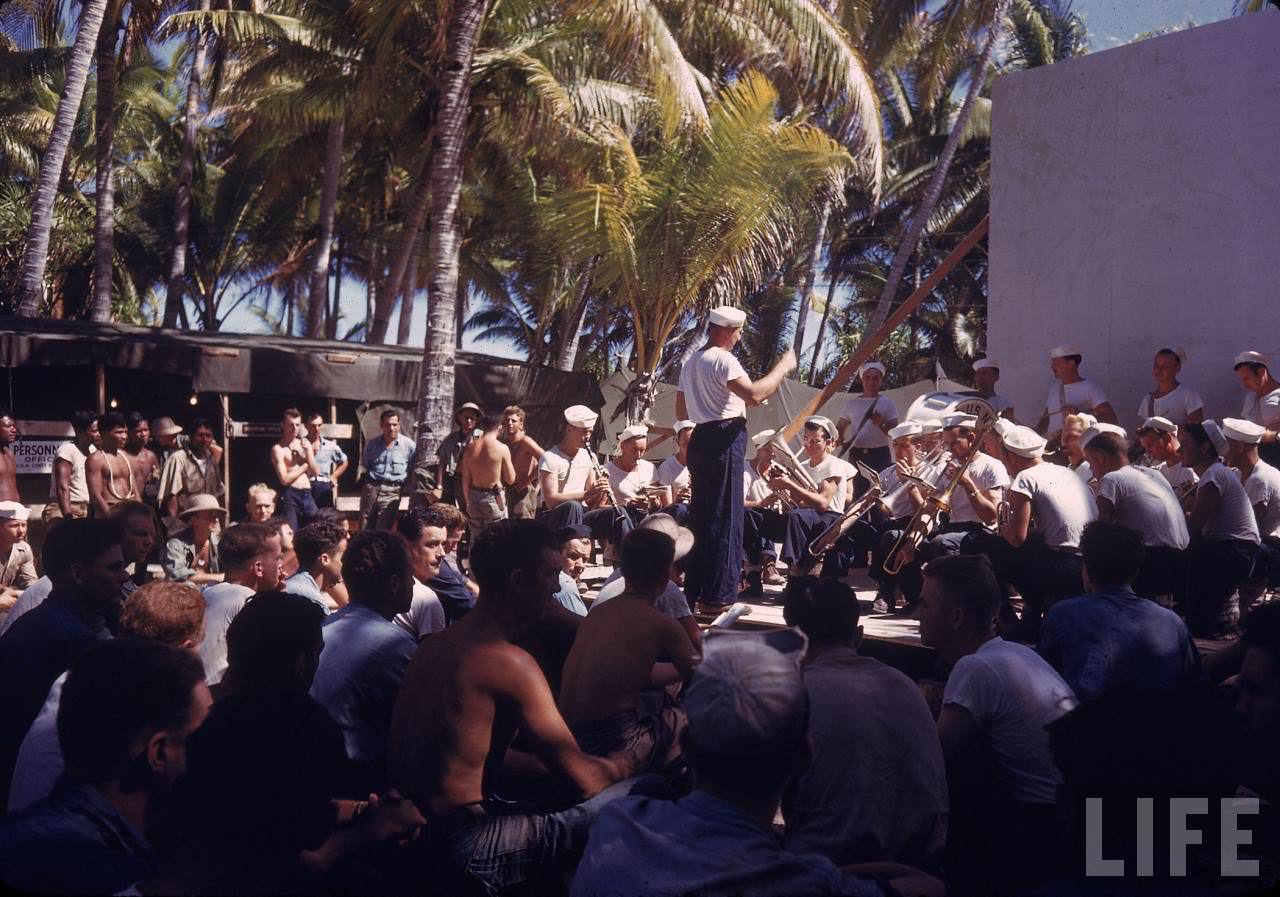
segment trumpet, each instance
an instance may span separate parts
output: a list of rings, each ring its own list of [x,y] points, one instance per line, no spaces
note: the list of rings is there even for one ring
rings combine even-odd
[[[949,460],[949,450],[939,443],[924,458],[913,465],[911,472],[905,477],[899,476],[899,484],[879,499],[886,507],[890,507],[900,494],[913,486],[923,489],[926,496],[934,491],[935,485],[930,480],[930,476],[944,470]]]

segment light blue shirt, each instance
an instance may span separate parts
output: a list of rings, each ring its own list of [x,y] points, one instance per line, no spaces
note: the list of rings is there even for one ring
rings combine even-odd
[[[352,603],[327,618],[322,629],[324,643],[310,695],[326,709],[342,731],[348,758],[361,763],[379,765],[385,758],[393,708],[405,670],[417,646],[416,641],[401,628],[366,606]]]
[[[283,589],[284,592],[305,597],[322,607],[327,614],[332,612],[333,608],[323,593],[314,577],[308,571],[300,570],[285,581]]]
[[[314,453],[315,461],[319,473],[311,477],[312,482],[331,482],[333,470],[347,462],[348,458],[336,441],[321,437],[319,447]]]
[[[362,461],[364,467],[372,479],[386,483],[400,484],[406,480],[410,470],[413,466],[416,453],[416,443],[401,433],[389,447],[381,435],[369,441],[366,445]]]
[[[559,574],[559,588],[554,597],[557,602],[572,612],[581,616],[587,616],[587,608],[580,595],[576,582],[561,570]]]

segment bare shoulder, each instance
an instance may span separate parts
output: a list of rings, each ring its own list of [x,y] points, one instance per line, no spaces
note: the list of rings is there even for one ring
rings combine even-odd
[[[521,438],[518,444],[523,450],[539,455],[544,454],[544,449],[529,435],[525,434]]]
[[[469,655],[466,662],[469,674],[491,691],[504,694],[513,694],[529,684],[530,679],[544,680],[544,676],[532,655],[523,649],[505,640],[495,640],[480,644]]]

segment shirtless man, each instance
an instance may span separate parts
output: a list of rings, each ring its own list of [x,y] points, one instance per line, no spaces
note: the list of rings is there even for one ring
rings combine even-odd
[[[561,562],[551,530],[534,521],[501,521],[484,530],[471,549],[471,564],[482,589],[475,608],[457,623],[422,643],[405,673],[392,718],[387,782],[413,801],[429,820],[428,837],[436,838],[456,876],[466,871],[497,892],[535,883],[535,875],[558,876],[579,858],[588,830],[603,804],[627,793],[629,783],[608,787],[620,777],[612,762],[582,753],[557,709],[547,682],[532,656],[512,643],[518,633],[541,616],[556,585]],[[506,813],[489,800],[492,786],[516,730],[557,779],[591,799],[562,813],[523,815]]]
[[[6,409],[0,412],[0,501],[19,501],[20,499],[16,482],[16,463],[12,448],[20,436],[16,423],[11,412]]]
[[[89,455],[85,463],[85,476],[90,500],[89,511],[91,517],[106,517],[114,505],[122,501],[136,499],[133,469],[123,450],[129,436],[127,423],[123,415],[118,412],[110,411],[98,417],[98,428],[101,435],[101,450]]]
[[[282,490],[280,501],[281,514],[295,532],[316,517],[319,512],[312,495],[309,475],[315,476],[319,473],[310,441],[302,437],[302,414],[295,408],[288,408],[283,412],[280,439],[271,448],[271,461]]]
[[[517,405],[510,405],[503,409],[501,440],[510,448],[515,474],[515,482],[506,490],[508,514],[511,519],[533,519],[536,514],[538,467],[544,453],[540,445],[525,432],[525,412]]]
[[[559,699],[560,709],[583,750],[599,756],[623,754],[636,772],[662,769],[679,756],[678,735],[682,726],[682,713],[657,690],[661,706],[651,713],[642,706],[642,690],[651,685],[657,689],[690,678],[697,660],[696,651],[679,623],[654,608],[654,602],[667,586],[675,553],[675,542],[663,532],[637,528],[624,539],[620,551],[620,564],[627,589],[615,599],[606,602],[583,619],[564,666]]]
[[[463,505],[471,524],[473,538],[495,521],[507,518],[505,488],[515,482],[516,476],[510,449],[500,439],[500,419],[487,415],[483,420],[483,436],[472,441],[464,448],[459,467]]]
[[[153,451],[147,447],[151,437],[149,421],[139,412],[131,412],[126,417],[129,435],[124,448],[124,454],[132,469],[134,493],[142,500],[154,506],[158,490],[160,461]]]

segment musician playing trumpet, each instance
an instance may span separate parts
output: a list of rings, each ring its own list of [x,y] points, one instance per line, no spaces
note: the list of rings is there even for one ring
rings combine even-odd
[[[842,513],[849,498],[850,481],[855,472],[852,466],[830,453],[838,434],[836,426],[828,417],[815,415],[806,419],[802,433],[803,460],[800,465],[801,476],[791,476],[776,468],[768,482],[774,491],[785,490],[797,507],[786,512],[782,559],[789,567],[804,557],[810,540],[828,526]],[[823,573],[829,575],[839,570],[842,562],[837,552],[831,551],[824,560]]]
[[[613,541],[617,545],[633,525],[629,516],[614,509],[609,480],[591,454],[590,439],[598,414],[586,406],[574,405],[564,411],[565,426],[563,436],[557,445],[545,452],[539,467],[539,479],[543,505],[536,517],[556,531],[566,526],[587,525],[598,542]]]
[[[889,430],[894,463],[878,473],[884,498],[880,505],[882,514],[878,524],[874,519],[867,524],[874,529],[872,559],[867,571],[878,584],[877,596],[873,605],[873,613],[889,613],[895,608],[898,588],[903,585],[907,607],[913,607],[912,596],[919,597],[918,567],[908,571],[905,584],[900,574],[891,574],[884,570],[883,563],[915,513],[923,504],[926,497],[925,490],[914,478],[930,481],[937,471],[922,469],[922,460],[926,453],[918,445],[922,438],[923,428],[920,422],[909,420]],[[850,532],[857,543],[859,523]]]

